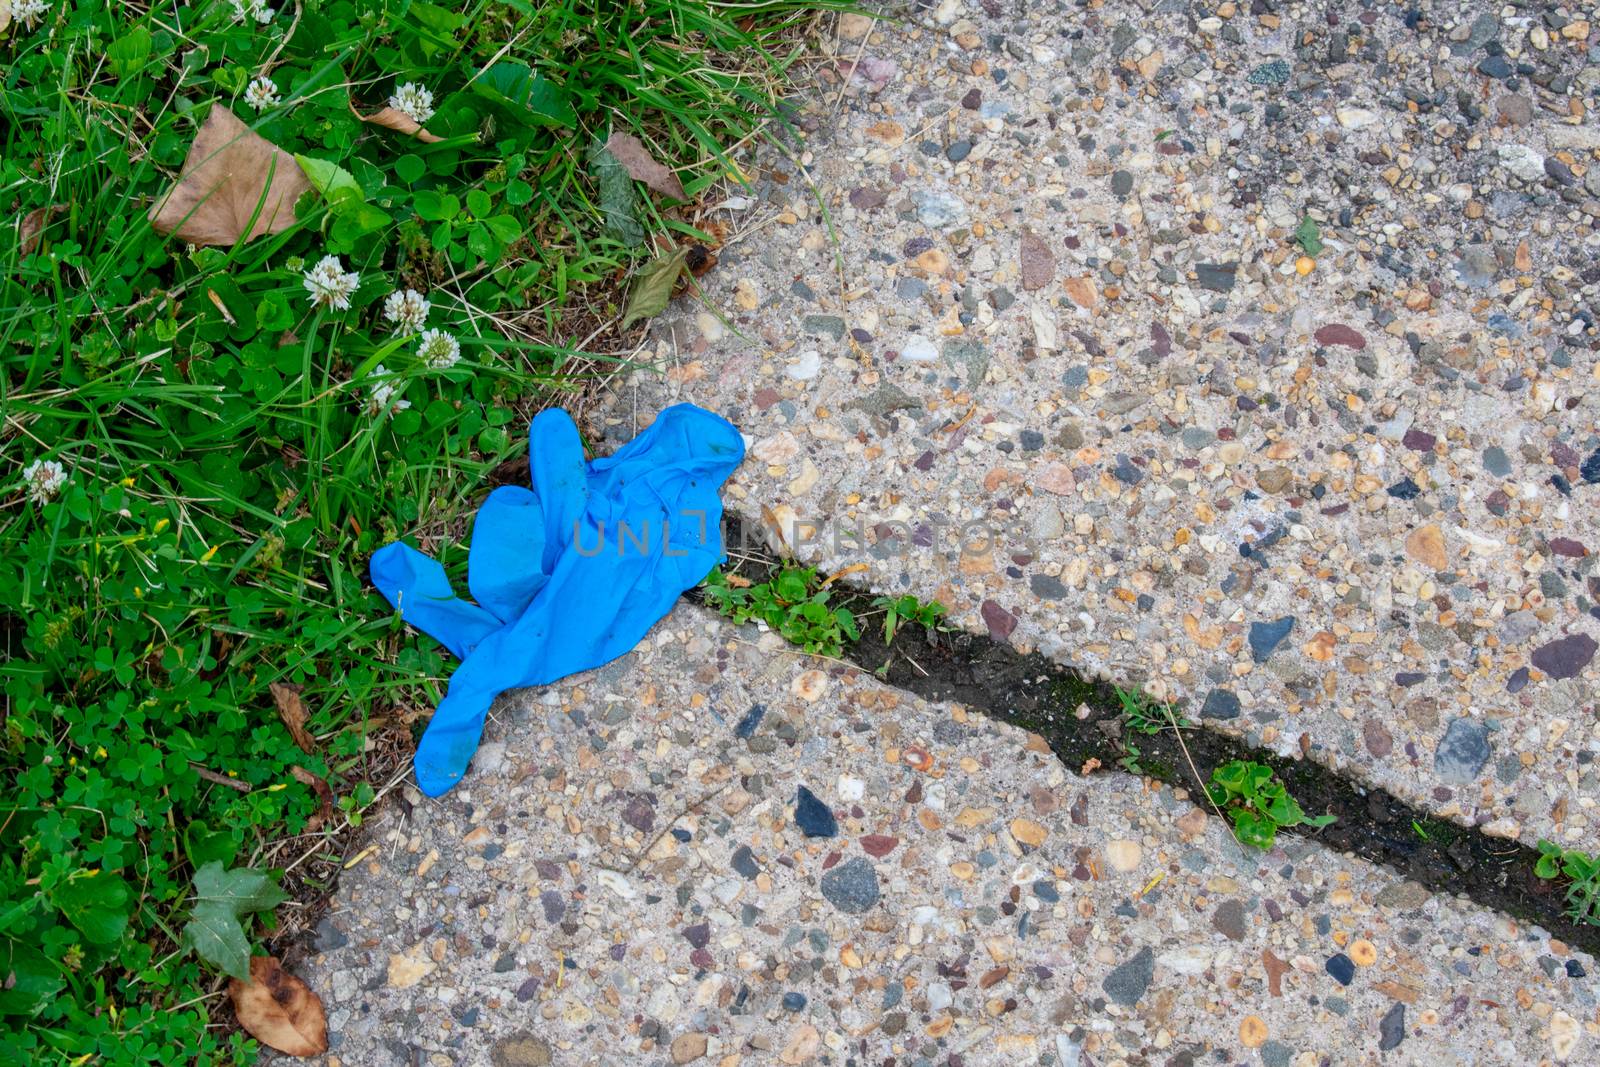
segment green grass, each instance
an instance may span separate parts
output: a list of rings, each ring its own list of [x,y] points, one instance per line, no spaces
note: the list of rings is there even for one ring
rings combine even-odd
[[[632,130],[697,193],[728,171],[729,150],[756,133],[798,48],[796,29],[831,2],[735,4],[679,0],[470,3],[460,10],[411,0],[284,2],[270,23],[237,19],[230,3],[124,5],[61,0],[32,29],[17,22],[0,41],[0,183],[11,220],[45,221],[25,252],[15,224],[0,235],[0,765],[10,783],[0,815],[0,1061],[39,1063],[249,1062],[255,1044],[214,1022],[222,997],[217,969],[188,951],[180,933],[198,906],[193,875],[205,864],[269,872],[330,845],[382,786],[373,742],[431,709],[450,666],[438,646],[402,628],[365,582],[369,553],[397,536],[423,542],[457,569],[466,555],[455,541],[493,466],[522,452],[527,412],[578,394],[593,364],[574,345],[617,316],[616,281],[652,252],[644,233],[696,238],[691,219],[631,182],[596,182],[592,146],[615,129]],[[173,181],[205,114],[220,106],[333,181],[328,197],[303,196],[293,228],[228,247],[189,248],[152,230],[147,213]],[[459,341],[461,362],[436,370],[381,317],[386,296],[409,286],[432,301],[427,324]],[[357,121],[347,101],[375,109],[404,81],[433,92],[435,145]],[[347,309],[311,306],[302,274],[326,254],[360,277]],[[268,686],[299,686],[313,744],[302,752],[278,718]],[[317,777],[331,785],[337,814],[311,833]],[[251,107],[247,87],[269,73],[282,103]],[[243,910],[246,934],[258,945],[275,920]],[[66,479],[56,487],[27,481],[55,464]]]

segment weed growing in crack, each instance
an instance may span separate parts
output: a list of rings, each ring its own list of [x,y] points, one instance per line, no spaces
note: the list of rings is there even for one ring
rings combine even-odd
[[[1115,691],[1121,706],[1124,725],[1131,731],[1147,735],[1154,735],[1169,727],[1176,730],[1193,728],[1193,723],[1177,713],[1171,704],[1161,701],[1137,688],[1126,689],[1118,686]]]
[[[1566,914],[1575,922],[1600,925],[1600,855],[1591,855],[1575,849],[1563,849],[1554,843],[1540,839],[1537,846],[1541,855],[1535,866],[1536,875],[1545,880],[1563,879],[1567,881]]]
[[[941,628],[946,612],[945,605],[936,601],[924,602],[913,594],[906,594],[898,597],[881,596],[874,599],[873,606],[885,611],[883,629],[885,644],[891,644],[898,629],[907,623],[916,623],[931,631]]]
[[[1225,812],[1233,824],[1236,839],[1264,850],[1272,847],[1279,829],[1297,825],[1322,828],[1336,820],[1332,814],[1309,818],[1269,767],[1254,761],[1233,760],[1213,770],[1208,790],[1211,801]]]
[[[860,637],[854,614],[846,608],[829,607],[830,590],[818,578],[814,568],[785,567],[764,583],[752,584],[742,578],[723,574],[720,568],[713,570],[703,584],[706,600],[716,610],[739,624],[755,620],[761,621],[792,643],[814,654],[836,657],[841,654],[846,638],[853,642]]]

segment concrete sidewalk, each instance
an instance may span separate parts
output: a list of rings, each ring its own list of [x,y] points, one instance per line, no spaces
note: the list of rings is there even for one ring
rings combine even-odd
[[[779,642],[684,604],[626,659],[501,706],[470,780],[446,797],[391,808],[373,830],[372,850],[345,876],[313,957],[296,968],[327,1004],[335,1065],[754,1064],[1285,1064],[1582,1062],[1600,1045],[1594,962],[1537,932],[1289,837],[1274,852],[1244,854],[1218,822],[1172,792],[1124,776],[1078,781],[1029,735],[885,688],[860,671],[796,657]],[[794,820],[798,787],[807,786],[837,818],[837,837],[807,838]]]
[[[1342,25],[1320,4],[1200,19],[1171,5],[943,2],[905,25],[846,23],[833,68],[855,72],[813,94],[798,121],[812,132],[799,159],[764,158],[753,206],[721,215],[740,234],[705,281],[705,305],[683,299],[654,333],[662,377],[634,374],[607,413],[619,442],[665,403],[685,398],[735,418],[753,446],[728,498],[746,518],[815,533],[798,554],[831,570],[864,561],[872,588],[942,599],[964,626],[1187,703],[1191,714],[1285,755],[1304,751],[1437,813],[1505,836],[1591,848],[1600,830],[1600,658],[1600,371],[1594,313],[1600,305],[1600,135],[1583,102],[1600,92],[1600,48],[1468,5],[1372,9]],[[1314,264],[1292,235],[1306,216],[1322,220]],[[1535,72],[1496,80],[1505,52]]]
[[[944,601],[959,624],[1164,696],[1253,743],[1319,760],[1451,818],[1514,839],[1596,847],[1600,615],[1600,372],[1597,367],[1600,39],[1571,7],[1213,5],[938,0],[896,24],[846,18],[797,120],[809,136],[800,157],[762,156],[751,197],[718,209],[733,232],[699,306],[683,300],[652,329],[659,374],[634,373],[594,416],[598,452],[611,452],[669,402],[689,399],[733,418],[753,445],[725,498],[746,519],[819,532],[798,554],[874,587]],[[504,703],[462,788],[383,815],[299,971],[328,1004],[336,1063],[950,1065],[1579,1063],[1600,1050],[1596,962],[1534,930],[1294,838],[1249,855],[1187,799],[1123,775],[1078,780],[1029,737],[681,606],[624,661]],[[808,839],[794,821],[800,785],[837,817],[838,837]]]

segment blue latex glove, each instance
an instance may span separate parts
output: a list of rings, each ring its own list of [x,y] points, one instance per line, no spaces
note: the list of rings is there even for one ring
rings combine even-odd
[[[629,652],[678,599],[723,560],[720,486],[744,458],[743,438],[731,423],[691,404],[667,408],[650,427],[610,457],[585,463],[577,429],[565,411],[546,410],[530,426],[531,490],[504,486],[491,492],[476,515],[468,561],[468,586],[476,604],[456,597],[439,563],[404,544],[390,543],[374,553],[370,565],[372,581],[408,623],[438,640],[462,660],[414,755],[417,784],[430,797],[445,793],[461,779],[477,747],[489,705],[505,689],[546,684]]]

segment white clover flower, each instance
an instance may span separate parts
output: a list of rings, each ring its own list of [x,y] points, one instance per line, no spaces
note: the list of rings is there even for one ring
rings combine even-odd
[[[416,355],[431,368],[441,370],[453,367],[460,359],[460,346],[456,339],[440,330],[429,329],[422,332]]]
[[[403,388],[404,383],[397,380],[374,381],[370,391],[369,408],[374,413],[381,412],[390,405],[390,401],[393,400],[392,411],[403,411],[411,406],[410,402],[402,398],[394,399]],[[391,373],[381,363],[373,368],[370,377],[380,378]]]
[[[424,325],[431,306],[429,301],[418,291],[409,288],[391,293],[385,300],[383,308],[383,317],[394,325],[394,334],[408,334],[418,332]]]
[[[267,7],[265,0],[232,0],[232,5],[236,18],[242,21],[253,20],[259,24],[265,24],[271,21],[274,15],[274,9]]]
[[[55,497],[68,478],[63,465],[54,460],[38,459],[24,469],[23,476],[29,497],[36,503],[42,505]]]
[[[309,292],[312,305],[344,310],[350,307],[350,297],[358,287],[359,275],[354,272],[345,272],[338,256],[327,255],[323,257],[317,264],[304,274],[304,287]]]
[[[414,83],[407,83],[398,87],[388,102],[390,106],[402,112],[420,125],[425,122],[434,115],[433,98],[431,91]]]
[[[263,75],[254,79],[246,89],[245,96],[246,103],[258,110],[264,110],[278,105],[281,99],[278,87],[271,78]]]
[[[48,0],[12,0],[10,7],[13,18],[29,30],[35,29],[49,11],[50,7]]]

